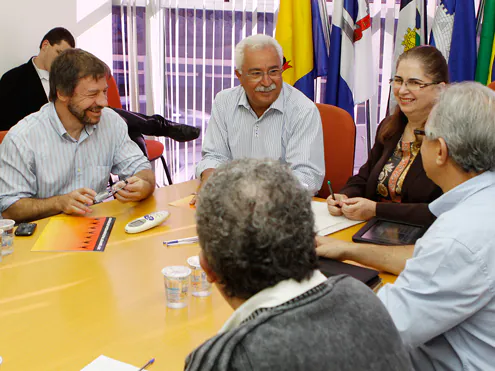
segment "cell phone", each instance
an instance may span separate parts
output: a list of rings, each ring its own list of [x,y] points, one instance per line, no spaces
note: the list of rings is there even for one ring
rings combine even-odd
[[[17,228],[15,232],[15,235],[18,236],[31,236],[34,232],[36,228],[37,224],[35,223],[20,223]]]

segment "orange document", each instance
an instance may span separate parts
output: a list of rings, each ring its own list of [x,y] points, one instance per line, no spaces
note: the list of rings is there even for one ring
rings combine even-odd
[[[31,251],[104,251],[107,242],[112,228],[116,218],[108,217],[94,218],[62,215],[64,216],[53,216],[44,229]]]
[[[189,204],[192,199],[193,199],[194,195],[191,195],[186,197],[169,203],[169,205],[179,207],[184,207],[195,208],[195,206]]]

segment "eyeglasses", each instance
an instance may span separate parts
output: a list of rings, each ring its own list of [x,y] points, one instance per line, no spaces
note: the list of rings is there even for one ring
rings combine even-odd
[[[259,82],[263,80],[265,74],[269,76],[270,79],[275,80],[281,77],[282,69],[271,69],[267,72],[259,71],[254,71],[245,75],[252,81],[255,82]]]
[[[434,85],[440,84],[440,82],[437,82],[425,83],[418,80],[410,80],[404,81],[400,78],[395,77],[389,80],[389,84],[395,89],[400,89],[403,84],[405,84],[405,87],[410,91],[419,91],[419,90],[429,86]]]
[[[415,135],[420,136],[424,136],[426,135],[425,130],[419,129],[414,129],[414,131],[413,131]]]

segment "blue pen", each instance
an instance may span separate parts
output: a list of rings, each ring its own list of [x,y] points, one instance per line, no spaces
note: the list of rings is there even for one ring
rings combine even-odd
[[[181,239],[166,241],[163,242],[163,244],[168,245],[180,244],[193,243],[198,242],[198,237],[196,236],[192,237],[190,237]]]
[[[154,357],[153,359],[152,359],[149,361],[142,367],[137,371],[140,371],[145,370],[146,368],[154,363],[155,359]]]

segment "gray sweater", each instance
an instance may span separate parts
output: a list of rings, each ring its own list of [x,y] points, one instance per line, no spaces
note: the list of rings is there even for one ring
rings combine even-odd
[[[348,276],[333,276],[325,282],[297,297],[277,307],[257,310],[239,326],[234,329],[211,338],[195,350],[187,357],[185,367],[186,371],[237,370],[275,371],[280,370],[326,370],[355,371],[359,370],[394,371],[412,370],[410,360],[397,331],[386,309],[375,295],[367,286]]]

